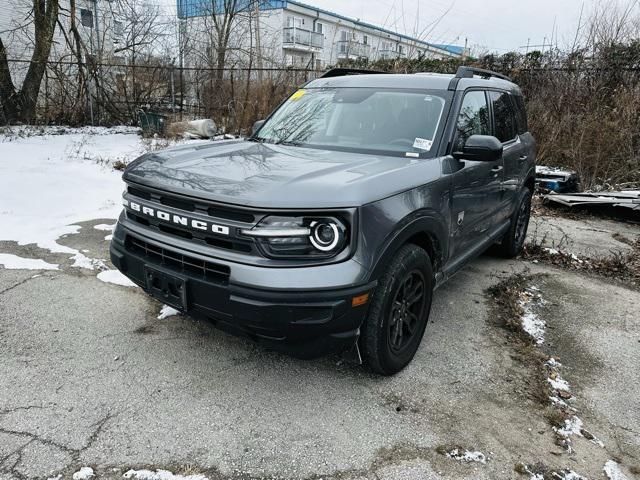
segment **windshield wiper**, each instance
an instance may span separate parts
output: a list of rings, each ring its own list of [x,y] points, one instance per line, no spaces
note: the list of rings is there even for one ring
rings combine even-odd
[[[272,142],[276,145],[294,146],[298,146],[302,145],[302,142],[298,142],[287,140],[278,140],[280,141]]]

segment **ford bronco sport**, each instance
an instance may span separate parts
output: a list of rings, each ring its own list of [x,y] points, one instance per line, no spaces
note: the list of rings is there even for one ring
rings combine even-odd
[[[521,250],[526,234],[534,185],[535,142],[528,130],[521,90],[505,76],[488,71],[461,66],[456,75],[428,74],[385,74],[337,68],[297,90],[263,122],[257,122],[251,138],[186,145],[146,154],[131,163],[125,171],[124,209],[116,227],[110,249],[113,265],[154,297],[182,311],[214,321],[218,327],[244,334],[299,357],[312,358],[333,351],[353,349],[373,371],[389,376],[409,364],[419,346],[427,324],[434,289],[493,244],[506,256],[515,256]]]

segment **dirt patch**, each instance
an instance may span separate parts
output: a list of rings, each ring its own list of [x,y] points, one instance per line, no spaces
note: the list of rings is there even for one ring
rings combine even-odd
[[[488,290],[492,301],[492,317],[498,325],[508,330],[511,343],[519,360],[532,372],[529,387],[530,396],[544,408],[544,416],[554,432],[556,445],[568,453],[573,453],[573,438],[582,437],[602,447],[603,443],[584,427],[577,408],[570,384],[561,376],[562,364],[542,349],[545,345],[544,338],[548,324],[534,312],[536,304],[540,309],[547,303],[542,297],[536,284],[540,284],[546,277],[538,275],[515,274]]]
[[[488,290],[490,298],[490,319],[497,326],[506,330],[509,343],[514,350],[513,358],[525,366],[531,374],[526,384],[529,396],[538,403],[544,405],[548,404],[549,392],[548,383],[544,374],[544,363],[550,358],[538,348],[535,339],[524,330],[521,319],[525,313],[522,303],[523,292],[531,285],[540,281],[544,277],[540,275],[515,274],[497,284]]]

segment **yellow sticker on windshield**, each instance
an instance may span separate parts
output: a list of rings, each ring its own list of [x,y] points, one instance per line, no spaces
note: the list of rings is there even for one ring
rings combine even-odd
[[[299,89],[289,98],[294,101],[298,100],[303,96],[304,96],[306,92],[307,91],[303,89]]]

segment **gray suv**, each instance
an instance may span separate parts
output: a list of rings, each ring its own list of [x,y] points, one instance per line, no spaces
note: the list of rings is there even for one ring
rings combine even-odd
[[[535,142],[528,130],[521,90],[506,77],[488,71],[461,66],[456,75],[428,74],[387,74],[335,68],[296,91],[265,121],[258,122],[250,139],[191,144],[143,155],[130,164],[123,175],[127,188],[123,195],[124,210],[116,227],[110,249],[112,263],[129,278],[164,303],[298,357],[313,358],[330,352],[352,350],[374,371],[386,375],[395,374],[411,361],[421,342],[429,316],[433,291],[462,267],[493,244],[508,258],[520,253],[526,234],[534,185]]]

